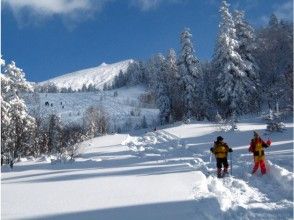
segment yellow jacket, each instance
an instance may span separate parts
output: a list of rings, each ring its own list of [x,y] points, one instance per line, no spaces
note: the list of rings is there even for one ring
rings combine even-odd
[[[216,155],[214,156],[217,158],[226,158],[229,151],[229,148],[227,144],[221,141],[220,142],[216,141],[215,143],[214,141],[214,146],[212,150],[212,153]]]

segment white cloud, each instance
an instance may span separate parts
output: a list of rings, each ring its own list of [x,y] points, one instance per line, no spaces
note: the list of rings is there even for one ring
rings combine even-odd
[[[138,7],[142,10],[145,11],[149,11],[147,10],[153,9],[157,7],[161,1],[162,0],[136,0],[132,1],[132,4]]]
[[[66,14],[71,13],[77,10],[87,10],[91,7],[89,1],[77,0],[69,0],[71,1],[63,0],[3,0],[4,4],[8,4],[11,8],[12,10],[16,11],[21,10],[26,8],[32,10],[33,10],[41,15],[63,14]]]
[[[278,6],[274,13],[276,14],[276,15],[279,19],[283,19],[293,21],[293,4],[292,0],[289,1],[283,4]]]
[[[138,7],[140,10],[144,11],[148,11],[154,9],[155,9],[161,4],[166,3],[164,4],[177,3],[184,1],[182,0],[131,0],[131,5]]]
[[[80,22],[90,17],[95,12],[101,10],[105,2],[110,0],[101,0],[97,1],[91,0],[2,0],[4,8],[7,7],[11,9],[15,17],[20,25],[24,25],[33,23],[36,24],[40,23],[40,22],[53,16],[59,16],[65,20],[67,24]]]
[[[53,17],[61,18],[63,22],[68,28],[72,29],[78,24],[88,19],[93,17],[96,13],[102,10],[104,5],[110,2],[121,1],[125,0],[1,0],[3,4],[3,8],[5,9],[9,8],[11,10],[19,25],[21,27],[29,25],[38,25],[42,24],[47,20]],[[158,8],[161,4],[169,4],[183,2],[188,0],[129,0],[125,3],[137,8],[142,11],[147,11]]]

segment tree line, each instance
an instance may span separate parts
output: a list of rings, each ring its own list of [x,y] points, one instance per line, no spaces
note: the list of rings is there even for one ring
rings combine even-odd
[[[54,154],[58,156],[66,156],[72,159],[77,153],[78,144],[83,141],[91,138],[105,134],[107,132],[108,126],[106,118],[106,114],[102,108],[98,107],[90,107],[84,112],[82,124],[64,124],[59,115],[55,114],[48,115],[47,117],[41,116],[39,112],[35,112],[31,115],[29,115],[27,107],[22,97],[23,94],[33,92],[33,88],[31,84],[26,81],[24,72],[16,66],[14,61],[7,65],[1,60],[2,71],[1,75],[1,163],[5,162],[13,165],[16,159],[25,156],[39,156],[42,154]]]
[[[281,108],[293,111],[293,30],[292,23],[282,20],[278,20],[276,16],[272,14],[267,25],[256,30],[246,21],[244,12],[236,10],[231,12],[228,2],[223,1],[219,9],[220,17],[219,28],[212,60],[201,63],[197,57],[193,43],[191,30],[187,27],[180,35],[180,50],[177,56],[174,49],[170,49],[166,56],[158,54],[146,61],[135,62],[130,65],[126,73],[120,73],[114,80],[113,88],[124,86],[130,86],[141,83],[147,85],[148,91],[156,100],[156,104],[160,111],[160,120],[162,124],[177,120],[188,120],[192,118],[199,120],[215,120],[217,116],[230,120],[237,120],[238,116],[250,113],[259,113],[263,108],[274,109],[277,105]]]

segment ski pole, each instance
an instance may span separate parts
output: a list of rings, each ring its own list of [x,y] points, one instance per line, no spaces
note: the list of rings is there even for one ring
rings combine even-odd
[[[230,158],[231,172],[231,176],[232,174],[232,152],[230,152]]]

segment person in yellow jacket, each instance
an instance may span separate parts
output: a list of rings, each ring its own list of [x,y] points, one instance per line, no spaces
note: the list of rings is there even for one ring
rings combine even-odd
[[[266,142],[265,142],[260,138],[259,134],[255,131],[254,132],[254,137],[251,141],[250,146],[248,150],[253,153],[254,159],[254,166],[252,172],[253,175],[258,169],[260,165],[260,167],[262,175],[266,174],[266,170],[265,159],[264,149],[269,147],[271,145],[271,141],[269,140]]]
[[[228,152],[233,152],[233,150],[226,144],[228,143],[223,142],[223,137],[219,136],[218,136],[216,141],[214,143],[214,147],[213,147],[209,150],[214,154],[215,154],[217,165],[217,177],[220,178],[226,174],[228,173],[228,169],[229,165],[228,163],[227,156]],[[222,170],[222,165],[224,168],[223,173]]]

